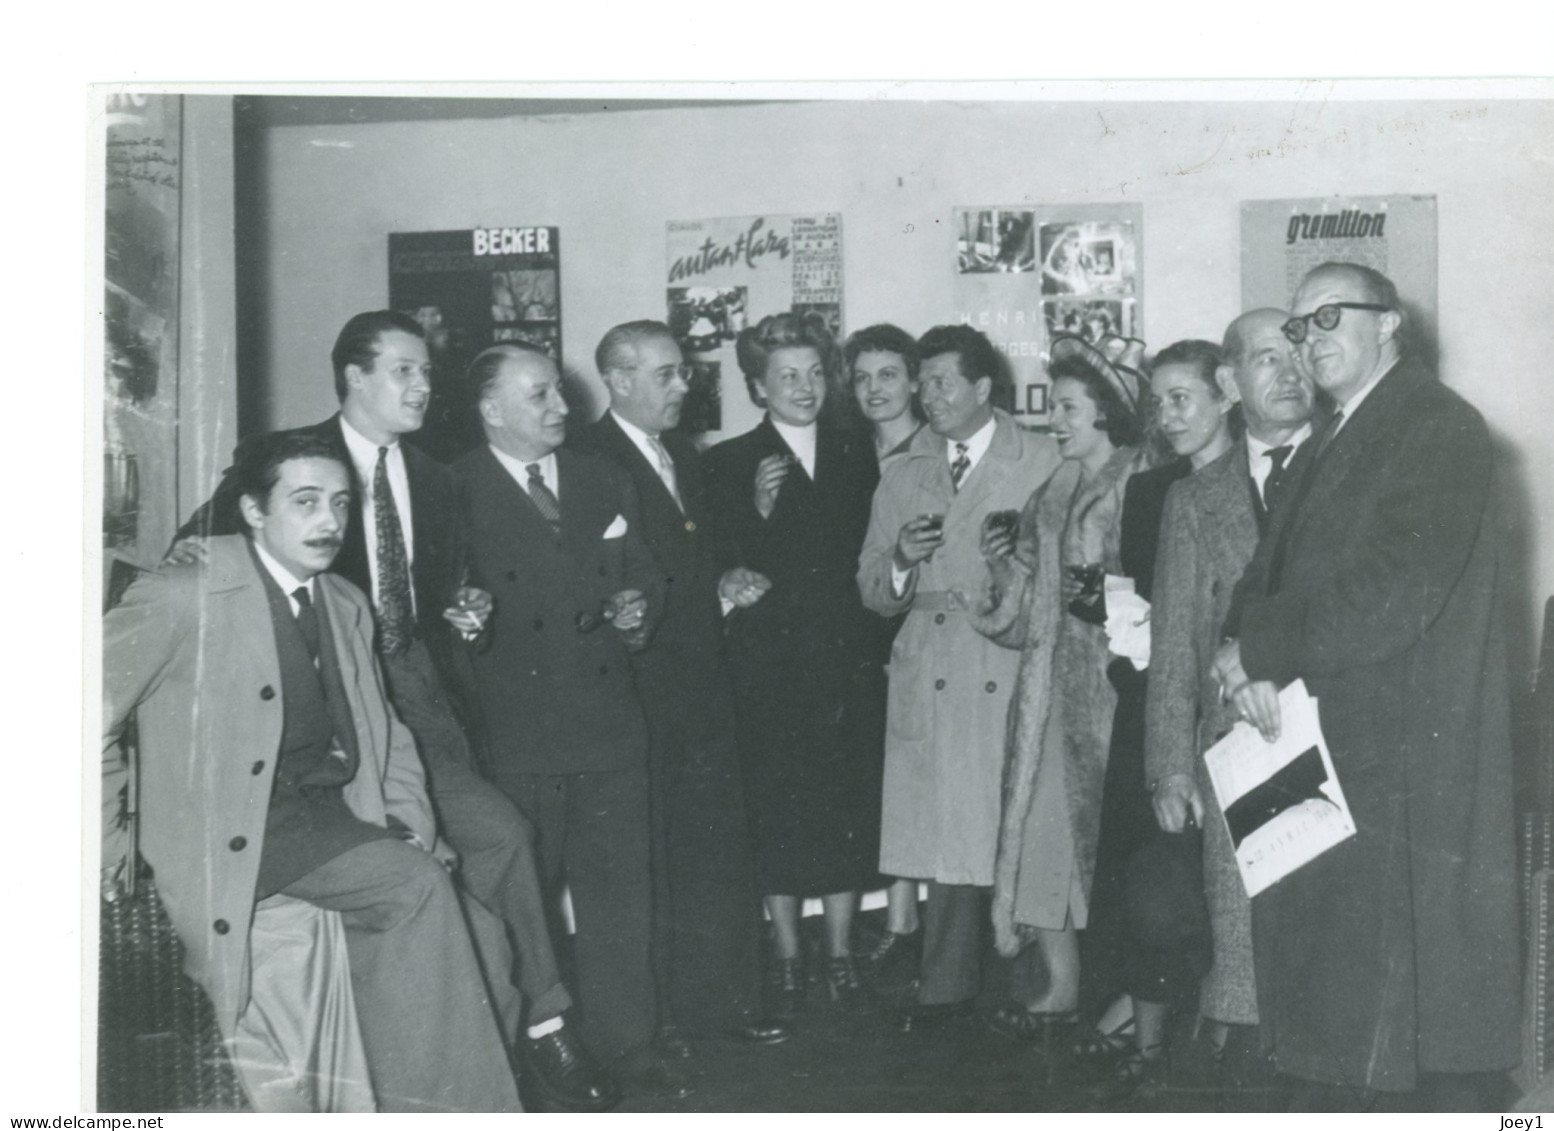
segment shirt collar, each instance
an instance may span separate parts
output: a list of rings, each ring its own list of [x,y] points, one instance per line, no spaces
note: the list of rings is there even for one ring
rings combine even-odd
[[[1339,406],[1342,413],[1342,417],[1333,433],[1342,429],[1352,417],[1355,412],[1385,376],[1396,368],[1397,362],[1394,363],[1375,375],[1350,398],[1346,404]]]
[[[1292,449],[1291,453],[1310,437],[1312,430],[1309,420],[1280,445],[1269,444],[1256,438],[1248,431],[1245,435],[1250,464],[1254,469],[1257,465],[1257,461],[1275,447],[1287,446]]]
[[[799,427],[780,421],[774,416],[768,414],[768,418],[775,429],[805,467],[806,471],[813,474],[817,441],[818,422],[807,426]]]
[[[257,540],[253,538],[252,543],[261,563],[284,592],[290,599],[297,588],[302,587],[307,589],[311,597],[313,593],[313,577],[304,582],[299,580],[284,566],[270,554],[266,550]]]
[[[358,466],[375,467],[380,446],[387,448],[391,458],[399,453],[399,436],[394,436],[390,443],[383,445],[376,444],[353,427],[342,413],[340,417],[341,428],[347,447]]]
[[[991,445],[996,427],[996,417],[990,417],[988,421],[976,432],[962,442],[945,438],[947,457],[953,459],[952,453],[956,443],[964,443],[971,466],[975,466],[987,451]]]
[[[652,464],[656,467],[658,462],[655,444],[661,444],[661,438],[650,435],[645,431],[616,412],[613,407],[608,411],[616,423],[625,434],[643,454],[649,457]]]
[[[552,485],[556,478],[556,456],[554,451],[538,460],[530,461],[523,461],[502,451],[494,445],[487,445],[497,459],[519,483],[527,489],[528,475],[527,468],[532,464],[539,464],[542,476],[546,481],[548,486]]]

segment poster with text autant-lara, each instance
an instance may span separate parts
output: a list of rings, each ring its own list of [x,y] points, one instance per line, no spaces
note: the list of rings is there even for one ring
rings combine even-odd
[[[841,216],[837,212],[805,215],[767,215],[717,219],[670,221],[667,225],[667,321],[693,371],[692,388],[682,411],[681,430],[693,434],[739,434],[759,421],[761,411],[748,400],[733,348],[740,331],[769,315],[785,311],[819,313],[837,338],[842,328],[842,269]]]

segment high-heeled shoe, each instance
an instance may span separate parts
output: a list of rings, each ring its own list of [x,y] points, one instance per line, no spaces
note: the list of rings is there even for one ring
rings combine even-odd
[[[831,1000],[835,1002],[845,1002],[856,998],[863,990],[854,959],[851,955],[832,957],[828,959],[825,976]]]
[[[772,957],[767,970],[767,987],[770,1007],[773,1013],[782,1017],[792,1016],[802,1005],[805,995],[806,985],[802,957],[797,956],[790,958]]]
[[[1065,1044],[1077,1021],[1077,1010],[1058,1012],[1041,1012],[1029,1010],[1019,1003],[1011,1003],[999,1008],[990,1019],[990,1029],[1010,1039],[1035,1045],[1049,1055]]]

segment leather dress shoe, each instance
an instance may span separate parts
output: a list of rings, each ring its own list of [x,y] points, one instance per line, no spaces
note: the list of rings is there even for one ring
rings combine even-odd
[[[606,1111],[617,1105],[622,1096],[616,1083],[579,1042],[573,1040],[569,1026],[564,1026],[541,1037],[524,1039],[521,1044],[522,1079],[532,1085],[545,1106],[577,1111]]]
[[[971,999],[958,1002],[938,1004],[917,1004],[903,1011],[901,1015],[901,1030],[911,1032],[939,1030],[971,1017],[975,1011],[974,1003]]]
[[[618,1072],[622,1085],[629,1094],[645,1098],[686,1099],[697,1091],[695,1084],[677,1067],[650,1044],[626,1054],[620,1059]]]
[[[791,1029],[782,1021],[773,1017],[755,1016],[747,1019],[734,1027],[731,1034],[737,1039],[747,1043],[759,1045],[775,1045],[787,1041],[791,1035]]]

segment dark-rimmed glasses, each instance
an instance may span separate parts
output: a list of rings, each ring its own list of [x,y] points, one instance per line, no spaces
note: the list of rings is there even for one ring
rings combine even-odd
[[[1355,302],[1336,302],[1321,305],[1309,314],[1293,317],[1280,326],[1284,335],[1293,345],[1304,342],[1308,334],[1310,323],[1314,322],[1322,331],[1331,331],[1340,324],[1343,309],[1350,309],[1383,312],[1393,309],[1383,304]]]

